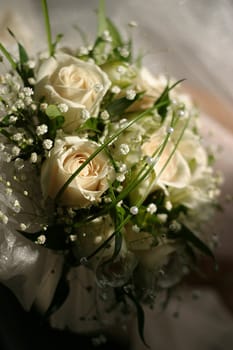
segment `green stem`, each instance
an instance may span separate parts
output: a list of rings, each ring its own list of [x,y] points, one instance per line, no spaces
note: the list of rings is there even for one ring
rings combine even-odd
[[[17,66],[16,62],[13,59],[11,55],[4,46],[0,43],[0,49],[11,65],[14,70],[16,70]]]
[[[48,46],[50,56],[53,56],[54,52],[54,50],[52,40],[51,29],[49,15],[47,3],[47,0],[42,0],[42,6],[44,17],[45,23],[45,27],[47,36]]]

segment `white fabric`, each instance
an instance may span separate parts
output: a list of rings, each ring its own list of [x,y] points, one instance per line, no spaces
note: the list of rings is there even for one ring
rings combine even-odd
[[[233,4],[231,0],[149,0],[145,1],[133,0],[107,0],[108,12],[115,22],[125,26],[125,32],[129,30],[126,23],[134,19],[140,25],[132,31],[136,47],[145,50],[145,62],[154,73],[164,72],[169,76],[188,79],[188,85],[199,91],[203,90],[220,99],[221,103],[218,107],[220,111],[226,110],[227,104],[233,107],[233,91],[232,87],[233,69]],[[224,350],[231,349],[233,345],[233,318],[223,306],[219,298],[212,291],[205,291],[199,301],[193,301],[187,296],[181,304],[181,316],[177,320],[171,317],[171,309],[176,306],[175,300],[168,311],[159,315],[147,310],[146,337],[152,349],[166,350],[171,347],[178,350]],[[48,252],[33,247],[36,251],[34,263],[23,269],[17,268],[13,269],[8,259],[1,258],[0,279],[13,290],[25,308],[29,309],[36,297],[40,300],[40,310],[45,310],[51,299],[61,268],[61,258]],[[214,135],[209,138],[210,145],[221,145],[223,150],[216,165],[225,175],[222,200],[225,209],[223,214],[219,212],[211,225],[221,236],[220,254],[231,258],[233,252],[232,237],[232,202],[226,203],[224,195],[233,193],[232,175],[233,171],[232,151],[233,147],[233,129],[227,127],[232,124],[233,115],[230,108],[224,114],[222,123],[210,117],[203,117],[206,134],[212,130]],[[44,48],[46,41],[39,1],[27,0],[0,0],[0,40],[15,50],[14,44],[3,32],[5,27],[10,26],[19,36],[24,38],[25,45],[33,51]],[[96,22],[94,10],[98,2],[94,0],[85,1],[69,0],[64,1],[48,0],[54,33],[65,32],[65,45],[81,43],[78,34],[71,26],[77,24],[90,34],[92,39]],[[76,291],[80,294],[79,279],[72,278],[72,293],[62,309],[53,317],[53,324],[61,328],[68,326],[73,330],[80,330],[77,318],[79,307]],[[137,335],[136,324],[129,325],[132,350],[140,350],[144,349]],[[21,237],[11,239],[12,249],[10,255],[17,251],[25,254],[25,247],[32,249]],[[0,238],[0,250],[5,249],[6,241],[4,236]],[[207,108],[212,114],[211,106],[216,102],[213,98]],[[8,8],[11,13],[10,18],[6,13]],[[203,104],[203,95],[198,97]]]

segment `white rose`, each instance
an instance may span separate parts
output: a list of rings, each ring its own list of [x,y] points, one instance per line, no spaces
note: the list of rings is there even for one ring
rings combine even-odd
[[[166,186],[172,187],[178,189],[186,187],[190,180],[190,171],[188,163],[179,150],[177,149],[173,155],[170,160],[169,158],[175,147],[174,143],[170,139],[166,145],[159,159],[155,162],[154,169],[154,173],[153,173],[139,184],[139,185],[131,194],[131,200],[136,203],[139,197],[145,198],[148,194],[154,191],[159,187],[163,188],[165,190]],[[142,148],[142,154],[145,156],[152,157],[155,151],[160,147],[164,140],[166,136],[166,129],[162,127],[154,133],[149,139],[149,140],[143,143]],[[168,164],[166,165],[167,160]]]
[[[53,148],[50,152],[41,169],[41,181],[42,191],[45,197],[55,198],[58,192],[70,177],[90,156],[98,147],[98,144],[92,141],[86,139],[82,139],[76,136],[67,136],[62,139],[57,140]],[[98,200],[101,196],[109,187],[108,182],[113,180],[114,172],[112,168],[109,164],[109,160],[107,156],[103,151],[96,155],[73,180],[67,187],[60,198],[60,203],[67,206],[82,207],[86,207]]]
[[[179,145],[179,150],[188,163],[190,168],[190,174],[191,172],[190,180],[186,187],[180,190],[172,188],[170,192],[172,202],[176,205],[181,204],[186,206],[191,209],[202,208],[203,211],[203,205],[207,204],[215,199],[214,195],[216,188],[215,180],[213,176],[213,172],[208,163],[208,156],[206,151],[202,144],[199,136],[195,134],[190,130],[186,130],[186,131]],[[211,192],[213,195],[211,198]]]
[[[167,264],[170,258],[171,254],[177,250],[177,245],[171,240],[165,243],[161,243],[156,246],[153,245],[154,241],[154,237],[149,233],[141,231],[139,232],[134,232],[131,225],[127,225],[124,236],[127,244],[128,249],[135,254],[141,265],[145,268],[149,270],[154,270],[161,267],[166,264]]]
[[[68,105],[68,110],[65,114],[64,112],[65,122],[63,127],[66,132],[71,132],[78,128],[82,122],[81,115],[82,110],[87,109],[91,116],[95,116],[98,114],[99,106],[104,96],[111,84],[106,74],[96,65],[92,63],[85,62],[67,54],[60,52],[55,57],[51,57],[44,61],[39,68],[37,76],[37,82],[35,86],[35,95],[37,99],[45,97],[47,103],[58,104],[62,103]]]
[[[161,75],[157,77],[154,77],[148,69],[144,67],[142,67],[139,71],[138,75],[133,83],[133,88],[138,92],[144,92],[144,93],[143,97],[134,103],[133,104],[128,110],[131,111],[144,110],[150,108],[158,98],[161,94],[167,84],[167,80],[165,76]]]

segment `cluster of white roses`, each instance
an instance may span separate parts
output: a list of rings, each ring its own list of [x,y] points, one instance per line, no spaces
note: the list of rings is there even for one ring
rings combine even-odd
[[[103,247],[90,259],[89,264],[95,270],[112,256],[114,251],[114,236],[105,247],[104,242],[118,229],[111,216],[112,200],[109,195],[109,189],[118,195],[138,178],[138,173],[147,166],[151,169],[125,197],[115,202],[118,207],[128,208],[131,217],[121,229],[122,239],[121,247],[117,263],[119,268],[119,259],[123,260],[122,271],[115,273],[111,261],[112,277],[105,277],[104,282],[115,286],[127,282],[138,264],[152,271],[159,271],[174,252],[180,251],[181,243],[164,236],[169,229],[179,230],[181,226],[180,221],[185,222],[184,214],[191,210],[202,213],[203,206],[211,204],[218,194],[216,180],[208,163],[208,154],[201,142],[201,138],[197,130],[197,113],[188,97],[179,93],[175,89],[170,92],[170,104],[166,112],[166,117],[163,121],[156,109],[151,109],[166,87],[167,81],[164,76],[155,78],[147,69],[113,63],[99,67],[93,62],[87,62],[59,51],[55,56],[47,59],[40,65],[35,86],[35,94],[37,101],[43,98],[43,103],[63,106],[64,123],[54,142],[53,146],[46,155],[41,167],[41,186],[44,197],[49,197],[57,201],[60,206],[77,210],[94,207],[96,211],[98,205],[106,206],[102,214],[94,215],[70,234],[75,246],[74,255],[86,264],[87,258],[101,246]],[[103,110],[102,104],[105,95],[110,92],[115,101],[123,97],[133,102],[116,121],[111,120],[107,107]],[[90,132],[80,132],[82,126],[89,118],[104,119],[104,128],[98,142],[92,140]],[[145,207],[146,216],[156,217],[157,224],[151,225],[149,232],[146,231],[145,216],[141,217],[141,224],[136,218],[140,211],[139,203]],[[122,127],[122,132],[100,151],[97,150]],[[143,112],[143,117],[128,128],[127,124]],[[163,202],[159,204],[159,194],[163,192]],[[177,214],[173,214],[179,207],[186,208]],[[136,93],[143,93],[140,98],[134,100]],[[79,221],[79,216],[73,213],[74,220]],[[125,75],[128,83],[125,88]]]
[[[164,76],[154,77],[147,69],[127,60],[128,51],[124,48],[109,51],[117,57],[103,60],[86,50],[85,55],[58,51],[49,57],[41,59],[34,67],[28,62],[21,63],[21,79],[9,75],[1,78],[0,122],[1,140],[1,162],[6,162],[7,171],[20,196],[14,195],[14,204],[9,204],[13,212],[14,227],[31,240],[46,247],[64,252],[67,262],[73,266],[83,264],[93,269],[100,287],[130,287],[137,297],[147,300],[149,291],[172,286],[185,274],[191,265],[192,255],[198,249],[210,256],[209,242],[199,233],[200,223],[209,216],[209,208],[213,207],[219,194],[218,179],[214,174],[198,128],[198,114],[189,97],[181,93],[174,83],[169,83]],[[0,219],[2,225],[8,224],[5,196],[1,202]],[[27,197],[27,211],[31,200],[37,230],[32,230],[32,217],[26,214],[25,197]],[[7,175],[1,178],[1,186],[10,193],[14,187],[8,180]],[[32,179],[27,182],[26,177],[31,172]],[[9,164],[13,164],[13,170],[9,170]],[[100,40],[106,41],[106,35]],[[14,208],[16,202],[18,210]]]

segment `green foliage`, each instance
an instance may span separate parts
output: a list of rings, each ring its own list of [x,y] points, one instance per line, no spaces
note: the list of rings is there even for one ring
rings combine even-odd
[[[14,38],[18,45],[19,61],[17,62],[16,63],[15,69],[23,80],[25,86],[30,86],[29,79],[30,78],[34,77],[34,73],[32,69],[28,66],[29,57],[24,47],[17,39],[14,33],[8,28],[8,31],[10,35]]]
[[[146,342],[145,339],[144,334],[145,316],[143,308],[136,297],[134,295],[132,291],[128,290],[125,287],[124,292],[127,296],[133,303],[136,309],[137,315],[138,331],[141,339],[144,345],[148,348],[150,348]]]
[[[114,121],[115,121],[120,118],[133,103],[139,99],[142,95],[141,92],[140,94],[136,94],[135,98],[131,100],[127,99],[126,97],[122,97],[114,100],[107,106],[107,110],[110,115]]]

